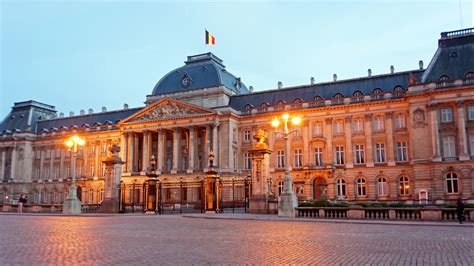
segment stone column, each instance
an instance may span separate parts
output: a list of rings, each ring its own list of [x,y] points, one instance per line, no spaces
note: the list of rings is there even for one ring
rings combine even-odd
[[[386,125],[385,130],[386,128],[387,144],[387,165],[390,166],[394,166],[395,164],[395,151],[394,147],[393,128],[393,121],[392,123],[393,112],[387,112],[385,113],[386,117]]]
[[[205,155],[204,153],[204,158],[201,159],[203,159],[205,163],[204,162],[204,167],[207,168],[209,167],[209,162],[208,157],[211,149],[210,138],[210,133],[211,131],[209,123],[207,126],[206,124],[204,147]]]
[[[345,133],[346,151],[346,168],[353,168],[353,162],[354,158],[353,156],[352,137],[352,132],[351,128],[352,128],[351,123],[352,119],[351,116],[349,116],[345,118],[345,126],[344,124],[345,129]]]
[[[49,175],[48,179],[52,179],[51,177],[53,176],[54,166],[55,151],[54,150],[51,146],[50,148],[50,154],[51,152],[50,160],[49,171]]]
[[[10,179],[12,180],[16,180],[15,176],[16,174],[16,165],[17,161],[16,154],[16,143],[14,143],[13,146],[11,156],[11,164]]]
[[[214,162],[214,166],[219,166],[219,157],[218,140],[218,131],[219,123],[217,120],[213,125],[213,134],[212,139],[213,143],[212,147],[215,157]]]
[[[309,130],[309,121],[305,121],[304,120],[302,129],[303,143],[303,155],[302,162],[303,166],[306,166],[310,161],[310,156],[309,158],[310,152],[309,141],[310,137]]]
[[[0,174],[0,181],[4,180],[5,165],[6,155],[5,149],[2,149],[1,152],[1,157]]]
[[[87,146],[83,146],[82,148],[82,152],[83,168],[82,172],[83,176],[87,176],[88,168],[88,157]],[[53,159],[53,156],[51,156],[51,159]],[[93,174],[90,175],[93,176]],[[87,145],[87,142],[86,143]],[[51,174],[51,171],[50,172]]]
[[[134,134],[132,131],[131,133],[127,133],[129,134],[128,141],[128,152],[127,157],[128,157],[126,162],[127,166],[127,171],[131,173],[135,169],[133,168],[134,154]]]
[[[142,155],[141,153],[142,159],[142,167],[141,172],[143,173],[147,171],[149,163],[150,158],[149,149],[149,138],[150,132],[147,130],[145,130],[144,129],[142,139],[143,137]]]
[[[95,141],[97,142],[94,143],[95,147],[95,155],[94,153],[95,159],[95,171],[94,176],[98,178],[100,176],[101,172],[101,166],[99,160],[100,146],[100,142]]]
[[[332,127],[332,118],[326,118],[323,125],[326,138],[326,153],[324,157],[325,157],[325,163],[334,163],[335,165],[335,161],[333,151],[332,136],[333,138]]]
[[[44,176],[44,151],[43,147],[41,147],[40,152],[40,166],[39,175],[41,175],[37,178],[40,180],[42,180]],[[72,167],[71,165],[70,167]]]
[[[164,135],[165,135],[162,129],[160,129],[158,130],[157,149],[157,168],[158,174],[161,174],[162,170],[163,172],[164,154]]]
[[[465,106],[463,101],[459,101],[457,102],[458,114],[458,124],[457,122],[458,129],[459,135],[458,133],[459,139],[458,143],[459,145],[459,160],[462,161],[470,160],[470,158],[468,154],[468,146],[466,130],[465,121],[466,120],[465,115],[465,109],[464,111]]]
[[[178,154],[179,150],[179,129],[177,126],[175,129],[174,127],[173,138],[173,152],[172,156],[173,156],[172,164],[172,168],[171,172],[172,174],[176,174],[178,170],[179,162]]]
[[[372,137],[372,129],[371,125],[372,121],[372,114],[367,114],[366,113],[364,122],[365,128],[364,128],[366,140],[366,154],[365,152],[366,160],[366,166],[369,167],[374,167],[374,158],[373,146]]]
[[[141,170],[141,165],[139,165],[139,159],[141,155],[139,153],[139,145],[140,139],[138,133],[134,133],[133,142],[134,143],[132,151],[133,151],[133,159],[134,157],[133,164],[133,171],[138,172]]]
[[[128,140],[128,133],[124,132],[123,132],[121,137],[122,157],[123,159],[124,157],[126,161],[127,160],[127,156],[128,150],[127,152]],[[127,165],[128,164],[124,164],[124,172],[128,172]],[[96,169],[98,168],[97,161],[96,162]],[[95,172],[97,173],[97,171]],[[97,176],[97,174],[95,175]]]
[[[439,127],[438,118],[438,110],[437,105],[430,105],[431,111],[432,128],[433,132],[432,136],[433,154],[434,154],[433,161],[440,161],[442,160],[441,156],[440,147]]]
[[[116,145],[113,145],[112,150],[112,155],[102,162],[106,165],[106,173],[104,182],[105,188],[104,195],[104,199],[101,205],[101,212],[116,213],[119,211],[119,202],[120,196],[118,192],[118,186],[120,183],[122,168],[123,161],[119,156],[120,147]]]
[[[66,177],[65,168],[64,169],[65,155],[65,150],[61,148],[60,151],[60,171],[59,175],[60,175],[59,179],[62,180],[64,176],[65,177]],[[34,161],[36,158],[35,156]]]
[[[252,153],[252,189],[250,197],[249,206],[249,213],[269,213],[270,209],[268,203],[269,199],[274,195],[270,195],[267,180],[270,176],[270,169],[269,165],[271,150],[264,146],[260,148],[255,146],[249,151]]]
[[[194,168],[195,152],[195,129],[192,125],[189,129],[189,141],[188,162],[189,160],[188,166],[187,173],[193,173]]]

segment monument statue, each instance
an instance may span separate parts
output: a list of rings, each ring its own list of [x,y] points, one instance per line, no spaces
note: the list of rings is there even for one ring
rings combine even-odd
[[[268,145],[265,142],[265,141],[268,137],[268,133],[261,129],[259,129],[255,135],[252,137],[258,142],[254,145],[253,149],[256,150],[264,149],[268,149]]]

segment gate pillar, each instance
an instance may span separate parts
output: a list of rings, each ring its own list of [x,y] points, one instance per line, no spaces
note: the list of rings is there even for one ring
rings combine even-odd
[[[111,154],[103,162],[106,167],[104,199],[101,204],[100,212],[115,213],[119,212],[119,203],[120,197],[118,187],[120,184],[121,175],[122,171],[122,164],[126,163],[118,156],[120,151],[120,147],[118,145],[114,144],[109,150]]]
[[[270,176],[270,155],[272,152],[264,140],[268,137],[267,133],[260,129],[254,137],[257,141],[253,148],[249,151],[252,155],[252,167],[251,171],[252,187],[249,204],[249,213],[270,213],[269,199],[271,201],[272,196],[267,180]]]

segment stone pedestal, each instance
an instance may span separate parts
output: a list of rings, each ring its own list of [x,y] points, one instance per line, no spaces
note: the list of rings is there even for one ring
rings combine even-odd
[[[106,166],[105,184],[104,199],[101,204],[100,212],[111,213],[118,213],[119,209],[119,197],[120,197],[118,189],[120,182],[122,170],[122,164],[124,164],[123,160],[117,155],[120,151],[120,147],[117,145],[113,145],[110,149],[111,155],[105,160],[103,162]]]
[[[270,209],[269,202],[273,197],[268,186],[267,180],[270,176],[269,165],[271,150],[270,151],[264,142],[263,145],[257,145],[263,143],[257,143],[254,148],[250,150],[252,157],[252,191],[249,202],[249,212],[258,214],[275,212]]]
[[[283,217],[295,217],[295,209],[298,205],[298,201],[297,198],[294,193],[290,192],[291,193],[283,192],[280,195],[280,201],[278,211],[278,216]]]
[[[80,201],[77,196],[77,189],[75,184],[73,183],[70,188],[69,190],[69,194],[68,196],[63,203],[63,214],[80,214],[81,212],[81,207],[82,205]]]

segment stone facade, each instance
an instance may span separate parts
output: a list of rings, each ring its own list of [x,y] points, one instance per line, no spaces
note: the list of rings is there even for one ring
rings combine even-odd
[[[104,179],[107,170],[102,162],[107,159],[109,147],[115,144],[121,146],[120,156],[123,160],[121,181],[126,184],[144,184],[152,155],[157,157],[156,168],[161,180],[190,180],[203,179],[208,169],[208,156],[212,150],[215,156],[214,162],[224,180],[248,175],[251,165],[250,150],[256,144],[252,137],[260,128],[268,133],[268,146],[271,151],[269,177],[264,177],[277,197],[283,188],[284,168],[284,140],[270,124],[271,119],[286,112],[299,115],[304,121],[300,126],[292,128],[289,159],[292,170],[293,188],[299,200],[390,201],[442,203],[461,197],[474,203],[474,62],[474,31],[470,29],[442,34],[439,48],[428,68],[409,71],[330,82],[258,92],[247,89],[240,79],[227,72],[220,59],[211,54],[189,56],[185,66],[171,72],[158,82],[144,107],[97,113],[90,112],[75,116],[58,116],[55,107],[32,101],[16,103],[0,127],[0,203],[9,203],[16,200],[21,193],[29,195],[31,203],[60,204],[66,197],[71,178],[71,155],[64,145],[65,140],[76,133],[84,138],[87,143],[79,152],[76,169],[80,198],[83,204],[96,204],[104,200]],[[125,191],[125,197],[132,197],[132,191]],[[442,58],[447,48],[449,58]]]

